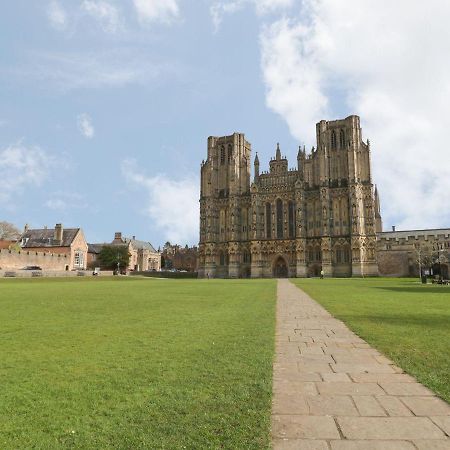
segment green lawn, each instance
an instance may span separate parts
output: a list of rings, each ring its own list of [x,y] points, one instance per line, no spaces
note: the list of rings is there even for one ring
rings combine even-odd
[[[401,367],[450,403],[450,286],[421,285],[419,281],[411,279],[373,279],[297,279],[292,281],[325,307],[332,314],[343,321],[357,334],[393,360]]]
[[[62,279],[0,280],[0,449],[34,448],[203,449],[221,448],[262,449],[271,447],[269,437],[274,339],[276,284],[274,280],[249,281],[130,279]]]

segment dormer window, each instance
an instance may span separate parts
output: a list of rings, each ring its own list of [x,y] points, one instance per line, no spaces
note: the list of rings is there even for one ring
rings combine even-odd
[[[24,247],[27,243],[29,240],[29,238],[22,238],[20,244],[21,247]]]

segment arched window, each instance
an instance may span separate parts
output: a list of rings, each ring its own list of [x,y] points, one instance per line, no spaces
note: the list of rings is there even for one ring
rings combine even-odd
[[[271,231],[272,227],[271,218],[272,213],[271,210],[271,205],[270,203],[266,203],[266,236],[267,238],[271,238]]]
[[[289,225],[289,237],[294,239],[295,235],[295,206],[293,201],[289,201],[288,205]]]
[[[336,149],[337,145],[336,133],[334,129],[331,134],[331,147],[332,149]]]
[[[228,147],[228,163],[230,163],[232,159],[233,155],[233,149],[231,144],[229,144]]]
[[[340,148],[343,149],[345,148],[345,132],[342,128],[340,131],[339,139],[340,143]]]
[[[283,204],[281,199],[277,199],[276,204],[276,211],[277,215],[276,219],[277,231],[277,238],[282,240],[283,236]]]
[[[223,145],[220,149],[220,164],[224,164],[225,162],[225,149]]]
[[[339,248],[337,248],[336,251],[336,263],[341,263],[342,261],[342,250]]]

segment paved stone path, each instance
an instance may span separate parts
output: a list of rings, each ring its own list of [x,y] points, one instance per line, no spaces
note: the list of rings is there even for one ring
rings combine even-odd
[[[356,335],[303,292],[287,280],[278,280],[276,347],[276,359],[274,365],[274,394],[272,410],[272,436],[274,450],[450,450],[450,406],[427,389]]]

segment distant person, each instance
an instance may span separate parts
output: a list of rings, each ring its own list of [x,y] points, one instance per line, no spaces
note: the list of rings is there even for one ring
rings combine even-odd
[[[209,273],[207,273],[207,279],[209,279]]]
[[[324,277],[324,273],[323,268],[320,272],[320,278],[323,279]]]

